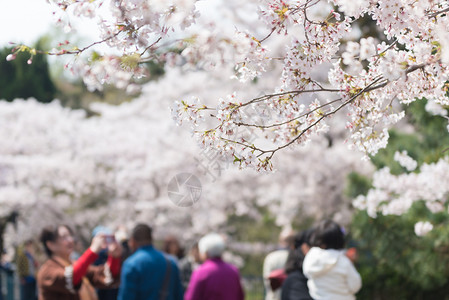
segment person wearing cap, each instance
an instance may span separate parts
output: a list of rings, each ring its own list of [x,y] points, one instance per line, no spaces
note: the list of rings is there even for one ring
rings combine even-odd
[[[225,300],[233,299],[234,300],[240,300],[244,299],[244,293],[241,285],[239,272],[236,267],[223,261],[221,257],[225,248],[225,243],[223,238],[219,234],[211,233],[200,239],[198,246],[201,257],[205,262],[193,272],[191,279],[186,292],[184,296],[184,300],[200,300],[204,299]]]

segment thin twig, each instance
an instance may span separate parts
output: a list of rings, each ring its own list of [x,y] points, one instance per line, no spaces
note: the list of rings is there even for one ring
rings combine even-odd
[[[442,10],[429,15],[428,17],[431,18],[433,18],[439,15],[440,14],[447,12],[449,12],[449,7],[447,8]]]
[[[156,41],[144,49],[140,55],[143,56],[146,52],[147,51],[152,47],[158,43],[162,38],[161,35]]]
[[[334,100],[327,103],[319,106],[312,110],[297,117],[290,119],[287,121],[279,123],[277,123],[269,125],[260,125],[241,123],[233,123],[238,126],[252,127],[256,127],[262,129],[266,129],[274,127],[276,127],[287,124],[291,122],[301,118],[307,116],[312,113],[327,106],[339,101],[341,101],[341,98]]]
[[[299,90],[282,92],[260,96],[238,106],[238,108],[240,108],[251,104],[260,102],[276,97],[291,94],[296,96],[297,95],[305,93],[324,92],[340,92],[340,90],[336,89],[330,89],[320,88],[322,89],[310,90]]]
[[[100,41],[95,42],[81,49],[74,50],[70,51],[65,51],[62,53],[55,53],[43,51],[38,51],[38,53],[52,55],[58,55],[56,56],[67,54],[79,54],[94,46],[105,42],[119,35],[122,31],[118,31],[118,32],[111,36]]]
[[[289,146],[295,142],[301,137],[310,129],[315,126],[325,118],[336,113],[337,112],[342,108],[353,101],[357,98],[362,94],[366,92],[375,84],[383,78],[378,78],[378,80],[376,80],[371,83],[348,100],[342,104],[334,110],[325,114],[313,123],[309,125],[306,129],[302,130],[300,134],[289,142],[283,145],[278,147],[275,149],[266,151],[267,153],[271,153],[269,159],[273,158],[274,153]]]

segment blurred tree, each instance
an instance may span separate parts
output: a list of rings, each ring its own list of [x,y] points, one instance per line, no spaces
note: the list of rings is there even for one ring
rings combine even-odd
[[[408,299],[448,299],[449,289],[449,270],[447,266],[449,262],[449,215],[445,212],[436,214],[430,213],[421,201],[413,205],[409,212],[399,217],[391,215],[387,216],[380,215],[374,219],[370,218],[365,212],[359,212],[354,217],[352,229],[352,237],[358,241],[360,258],[357,267],[363,278],[363,287],[358,295],[358,299]],[[429,220],[439,222],[444,224],[423,237],[417,237],[413,231],[413,225],[424,216]]]
[[[17,54],[17,58],[11,62],[6,60],[7,55],[11,54],[11,48],[3,48],[0,52],[0,98],[8,101],[12,101],[17,98],[21,98],[26,99],[32,97],[37,99],[38,101],[46,103],[50,102],[55,98],[56,88],[50,76],[48,63],[46,55],[35,54],[30,65],[26,62],[30,59],[30,54],[22,52]],[[36,44],[35,49],[41,49],[41,39]]]
[[[399,174],[403,172],[403,168],[394,159],[394,155],[396,151],[407,151],[409,155],[417,161],[419,166],[423,163],[433,163],[448,153],[444,151],[449,147],[449,137],[447,134],[447,119],[440,117],[436,117],[428,113],[425,109],[426,101],[416,101],[406,108],[406,114],[408,121],[413,127],[416,132],[409,134],[403,133],[397,130],[390,130],[390,140],[387,148],[380,150],[377,155],[370,159],[378,169],[388,166],[393,174]]]
[[[365,211],[359,211],[355,213],[351,227],[351,237],[357,242],[360,253],[358,267],[363,279],[363,287],[358,295],[358,299],[408,299],[449,299],[449,268],[449,217],[447,210],[437,213],[431,213],[423,202],[416,202],[408,212],[400,216],[390,215],[385,216],[380,214],[375,218],[369,217]],[[398,131],[390,131],[390,140],[387,148],[380,151],[372,160],[377,168],[389,167],[392,173],[397,174],[403,173],[404,169],[393,159],[395,152],[404,150],[420,164],[434,162],[448,154],[445,150],[449,145],[449,137],[445,134],[447,122],[444,118],[436,118],[425,111],[425,101],[418,101],[407,107],[408,120],[415,130],[414,134],[405,134]],[[359,195],[368,193],[371,183],[370,179],[354,173],[348,176],[348,184],[346,191],[349,197],[354,198]],[[419,237],[413,232],[414,224],[423,219],[428,220],[433,224],[439,224],[427,236]]]

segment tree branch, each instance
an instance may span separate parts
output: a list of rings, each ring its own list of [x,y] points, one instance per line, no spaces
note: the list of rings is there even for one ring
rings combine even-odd
[[[440,11],[438,11],[427,16],[430,18],[433,18],[439,15],[440,14],[447,12],[449,12],[449,7],[447,7],[447,8]]]

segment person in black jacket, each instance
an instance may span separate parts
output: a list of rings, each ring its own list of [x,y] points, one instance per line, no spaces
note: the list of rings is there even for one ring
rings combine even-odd
[[[307,283],[307,279],[303,273],[302,268],[302,264],[305,256],[305,252],[310,248],[310,238],[312,230],[310,229],[300,233],[295,236],[294,249],[290,250],[285,267],[285,271],[288,275],[282,286],[281,300],[313,300],[309,294]]]

